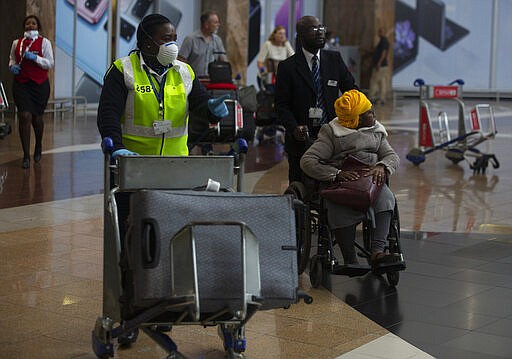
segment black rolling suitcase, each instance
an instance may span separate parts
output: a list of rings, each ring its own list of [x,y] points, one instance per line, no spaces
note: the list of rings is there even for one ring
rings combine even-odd
[[[257,107],[255,115],[255,124],[260,127],[276,125],[278,117],[274,102],[274,95],[272,92],[261,90],[257,94]]]
[[[245,194],[237,192],[217,192],[140,190],[131,195],[130,203],[129,234],[124,241],[124,246],[128,274],[123,292],[129,294],[124,297],[125,313],[141,311],[169,299],[171,295],[169,245],[170,240],[179,230],[190,222],[212,221],[241,221],[255,234],[259,247],[259,254],[261,283],[262,309],[282,308],[297,302],[299,298],[298,287],[297,258],[295,228],[295,216],[291,196]],[[229,292],[231,283],[238,277],[230,271],[219,272],[218,267],[224,261],[230,260],[233,253],[231,239],[218,236],[213,231],[211,240],[204,238],[196,241],[199,272],[199,291],[202,301],[206,301],[211,308],[216,298],[211,298],[221,291]]]

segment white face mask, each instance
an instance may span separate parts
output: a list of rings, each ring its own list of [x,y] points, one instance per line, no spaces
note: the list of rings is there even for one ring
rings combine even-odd
[[[38,30],[32,30],[28,31],[25,31],[24,33],[24,37],[31,39],[36,39],[38,36]]]
[[[178,51],[179,51],[177,43],[174,41],[172,41],[165,44],[159,46],[159,50],[157,55],[156,56],[157,59],[160,64],[164,66],[167,66],[175,61],[178,55]]]

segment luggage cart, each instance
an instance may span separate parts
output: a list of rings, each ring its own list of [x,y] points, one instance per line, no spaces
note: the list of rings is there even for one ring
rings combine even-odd
[[[140,329],[170,354],[167,358],[185,358],[167,333],[176,325],[218,326],[227,358],[242,358],[246,346],[244,325],[257,310],[288,306],[301,298],[310,303],[312,298],[298,290],[295,255],[289,246],[265,240],[260,228],[250,218],[254,216],[249,209],[269,200],[278,207],[288,209],[288,218],[294,218],[292,200],[284,196],[245,195],[232,191],[239,188],[233,178],[235,160],[233,156],[196,156],[180,157],[136,156],[118,157],[115,163],[111,163],[112,140],[107,139],[101,144],[105,154],[103,314],[96,321],[92,334],[92,347],[98,359],[114,356],[114,338],[123,346],[134,344]],[[121,193],[130,193],[129,228],[122,234],[118,213],[117,195]],[[282,255],[291,259],[273,264],[281,269],[267,268],[269,246],[283,246]],[[225,192],[193,191],[189,189],[202,187],[210,180],[218,181]],[[274,272],[279,272],[286,288],[275,287],[277,281],[267,278]],[[238,215],[239,208],[232,208],[240,202],[246,205],[240,211],[246,215]],[[210,260],[221,252],[223,256],[217,263]],[[290,232],[286,239],[295,242],[295,233]],[[282,226],[282,221],[280,228],[294,228],[294,224]],[[123,268],[122,263],[128,263],[129,269]]]
[[[420,98],[419,103],[419,117],[418,146],[410,150],[406,158],[417,166],[426,160],[426,155],[437,150],[445,150],[445,156],[455,164],[465,159],[474,173],[485,173],[490,161],[494,168],[499,168],[499,162],[494,154],[481,152],[477,146],[487,140],[494,138],[497,132],[495,122],[493,108],[487,104],[477,104],[469,111],[469,121],[467,122],[465,116],[465,105],[462,99],[462,87],[465,81],[458,79],[447,85],[426,85],[423,79],[415,79],[414,86],[419,87]],[[448,101],[456,103],[458,110],[458,129],[457,136],[453,138],[450,131],[447,113],[443,111],[439,112],[437,122],[432,120],[430,112],[431,101]]]
[[[0,139],[2,139],[8,135],[12,132],[11,126],[5,121],[4,116],[4,111],[9,109],[9,105],[8,101],[3,85],[3,84],[0,80],[0,135]]]

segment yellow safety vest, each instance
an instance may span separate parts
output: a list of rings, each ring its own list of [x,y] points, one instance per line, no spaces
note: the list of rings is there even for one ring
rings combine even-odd
[[[121,120],[123,143],[127,149],[143,155],[184,155],[188,155],[187,141],[188,137],[188,104],[187,97],[192,89],[192,85],[195,75],[189,65],[183,62],[176,60],[174,65],[166,74],[163,92],[163,117],[159,107],[159,101],[146,72],[141,66],[138,52],[114,61],[115,66],[123,73],[125,85],[128,90],[128,94],[124,113]],[[157,121],[166,121],[165,132],[156,134],[154,126]],[[153,83],[157,91],[161,91],[159,82],[152,76]]]

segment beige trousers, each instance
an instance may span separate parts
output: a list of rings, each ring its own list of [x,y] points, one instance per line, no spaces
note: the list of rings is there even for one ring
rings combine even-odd
[[[388,99],[389,91],[390,79],[389,66],[384,66],[386,67],[373,68],[372,74],[370,80],[369,99],[372,101],[380,100],[381,101],[385,101]]]

